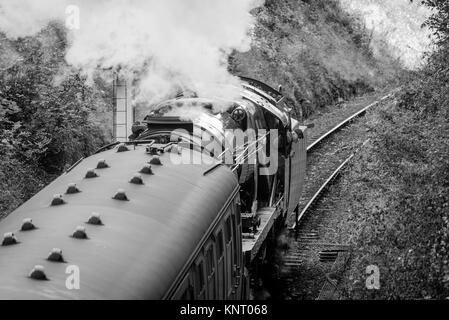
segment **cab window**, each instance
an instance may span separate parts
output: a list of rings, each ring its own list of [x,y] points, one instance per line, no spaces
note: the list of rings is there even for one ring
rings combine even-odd
[[[217,258],[220,258],[223,254],[224,249],[223,236],[223,232],[220,230],[217,236],[217,248],[218,246],[217,254]]]
[[[227,242],[228,244],[231,239],[232,233],[232,224],[231,219],[229,216],[226,220],[225,229],[225,240],[226,244]]]
[[[206,288],[205,283],[205,273],[204,260],[201,256],[197,261],[195,267],[195,291],[197,298],[197,299],[202,300],[206,298],[205,295]]]
[[[215,247],[212,241],[208,247],[207,246],[205,258],[206,256],[206,269],[208,293],[208,299],[215,299],[216,297],[216,282],[215,251]]]

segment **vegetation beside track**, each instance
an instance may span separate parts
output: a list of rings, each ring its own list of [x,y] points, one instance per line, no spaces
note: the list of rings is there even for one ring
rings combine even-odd
[[[370,133],[370,142],[359,152],[339,184],[343,198],[340,210],[347,210],[346,218],[340,221],[341,226],[351,235],[350,239],[353,249],[351,266],[347,273],[341,289],[346,292],[349,299],[447,299],[449,295],[449,100],[449,29],[446,18],[449,13],[449,7],[443,5],[444,1],[425,1],[427,5],[435,7],[436,11],[427,23],[435,31],[437,50],[430,55],[428,64],[413,77],[396,96],[395,100],[380,107],[376,113],[370,115],[367,129]],[[370,265],[378,265],[380,273],[380,290],[367,290],[365,282],[367,278],[366,269]]]
[[[396,87],[395,82],[399,82],[403,71],[400,61],[392,57],[387,46],[377,47],[378,54],[374,56],[372,32],[368,30],[360,17],[344,12],[339,0],[286,0],[282,1],[266,0],[264,6],[254,10],[253,14],[257,17],[258,22],[254,31],[254,43],[250,51],[233,54],[230,59],[230,68],[232,72],[242,74],[261,79],[275,87],[281,84],[287,101],[294,109],[294,115],[297,119],[304,120],[319,110],[342,100],[347,100],[353,96],[372,91],[389,83],[391,87]]]
[[[87,155],[105,142],[111,131],[106,128],[107,118],[103,115],[106,110],[112,116],[110,102],[109,85],[97,80],[92,84],[88,84],[78,71],[67,65],[64,58],[68,44],[64,26],[52,24],[35,36],[10,40],[0,33],[0,218],[11,211],[38,191],[71,164],[83,156]]]

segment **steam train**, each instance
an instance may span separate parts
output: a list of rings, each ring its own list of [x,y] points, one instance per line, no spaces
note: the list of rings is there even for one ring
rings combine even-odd
[[[62,175],[0,222],[0,234],[4,235],[0,249],[0,299],[249,299],[263,259],[276,230],[284,226],[286,217],[297,210],[306,168],[305,128],[292,118],[281,92],[257,80],[241,77],[240,98],[230,100],[225,111],[214,111],[216,100],[185,93],[156,105],[143,121],[133,126],[133,134],[127,142],[108,145],[92,155],[79,161]],[[223,147],[228,129],[255,132],[256,140],[245,138],[242,145],[230,151]],[[263,145],[270,145],[269,161],[246,161]],[[193,119],[183,116],[186,105],[201,109],[200,114]],[[223,158],[227,151],[233,162],[228,164]],[[217,146],[222,152],[218,155],[211,150]],[[204,133],[212,138],[204,144]],[[275,170],[267,170],[276,161]],[[199,155],[201,161],[190,161]]]

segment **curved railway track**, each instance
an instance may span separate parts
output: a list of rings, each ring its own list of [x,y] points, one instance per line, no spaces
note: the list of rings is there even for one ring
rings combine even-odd
[[[313,195],[302,210],[298,214],[295,218],[295,221],[291,229],[296,230],[298,224],[301,220],[301,219],[306,213],[310,211],[313,206],[319,199],[324,193],[341,171],[353,157],[354,155],[355,154],[351,154],[348,158],[344,160],[336,170],[332,172],[332,173]]]
[[[330,138],[330,137],[344,128],[349,124],[366,113],[369,109],[391,97],[394,93],[394,91],[389,94],[348,116],[337,124],[323,132],[316,133],[309,139],[308,137],[308,144],[307,148],[308,156],[325,141]],[[319,186],[317,190],[311,195],[306,196],[307,201],[303,205],[299,204],[298,214],[295,219],[291,228],[294,229],[299,221],[303,217],[316,201],[323,193],[349,161],[352,157],[352,155],[339,163],[335,170],[330,171],[330,175],[328,175],[323,184]],[[321,170],[324,172],[329,172],[329,170]],[[314,184],[316,189],[317,185]]]
[[[308,162],[308,171],[313,173],[319,168],[320,178],[312,176],[313,179],[308,179],[313,183],[306,183],[304,194],[299,204],[298,213],[294,220],[290,219],[290,229],[294,229],[299,221],[303,217],[316,201],[324,192],[338,174],[349,161],[352,156],[346,158],[332,159],[332,162],[325,159],[324,163],[318,163],[316,168],[314,161],[311,161],[312,167]],[[308,158],[310,158],[318,147],[325,141],[335,134],[340,131],[355,120],[363,115],[371,108],[391,97],[394,94],[395,90],[384,96],[378,100],[358,110],[337,123],[336,125],[330,127],[313,134],[311,137],[307,138],[308,142],[307,150],[308,154]],[[337,150],[331,153],[335,155]],[[319,184],[320,180],[324,183]],[[312,191],[308,189],[314,189]]]
[[[342,140],[351,138],[351,129],[344,132],[346,127],[364,114],[371,108],[386,100],[392,96],[396,90],[389,94],[341,119],[334,121],[338,124],[322,129],[309,137],[307,150],[308,156],[306,181],[301,199],[296,213],[288,218],[288,230],[282,235],[283,243],[276,253],[275,262],[276,267],[270,275],[271,279],[266,286],[274,299],[328,299],[333,297],[337,281],[331,277],[339,270],[342,269],[348,257],[349,246],[338,243],[330,243],[323,240],[323,235],[331,230],[333,226],[328,224],[331,219],[334,201],[338,200],[331,194],[326,193],[342,171],[354,156],[354,148],[339,144],[339,140],[336,135],[343,136]]]
[[[346,117],[334,126],[329,129],[324,128],[324,132],[322,131],[313,134],[308,140],[307,153],[312,151],[332,135],[340,130],[357,118],[365,114],[367,110],[389,98],[394,94],[395,90],[394,91],[386,95],[380,99],[357,111]]]

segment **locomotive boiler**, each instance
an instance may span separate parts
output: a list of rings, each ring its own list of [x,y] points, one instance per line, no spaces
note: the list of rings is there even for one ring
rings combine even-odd
[[[283,227],[287,216],[295,213],[300,198],[306,167],[305,128],[293,119],[280,91],[256,80],[242,77],[239,98],[227,101],[227,108],[216,111],[215,104],[223,102],[210,97],[199,97],[191,93],[181,93],[174,98],[160,103],[134,128],[130,142],[112,144],[83,159],[0,222],[0,232],[3,236],[0,252],[0,299],[246,299],[251,297],[254,280],[258,275],[262,258],[277,229]],[[199,110],[194,116],[185,114],[186,106]],[[244,134],[240,144],[234,143],[239,138],[228,133],[239,132]]]

